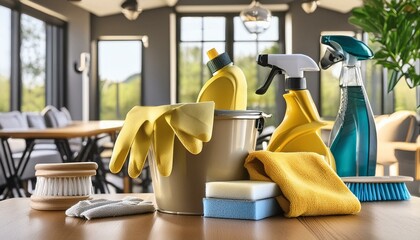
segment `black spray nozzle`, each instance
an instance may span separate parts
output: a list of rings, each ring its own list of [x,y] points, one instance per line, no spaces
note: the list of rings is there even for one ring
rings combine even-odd
[[[323,57],[321,58],[320,63],[321,68],[324,70],[328,69],[331,66],[336,63],[344,60],[344,55],[340,52],[336,50],[329,47],[327,47],[326,51]]]
[[[271,67],[272,68],[267,79],[264,84],[260,88],[256,90],[256,94],[261,95],[265,94],[271,84],[272,81],[274,77],[278,74],[282,74],[284,72],[279,67],[272,65],[268,63],[268,54],[260,54],[257,59],[257,64],[261,66],[267,67]]]
[[[265,94],[271,84],[272,81],[274,77],[278,74],[282,74],[282,70],[279,68],[275,66],[272,66],[272,68],[270,72],[268,77],[263,86],[256,90],[256,94],[261,95]],[[260,57],[258,60],[258,64],[261,65],[260,62],[259,61]],[[266,65],[264,66],[269,66],[270,65]],[[265,65],[262,65],[263,66]]]

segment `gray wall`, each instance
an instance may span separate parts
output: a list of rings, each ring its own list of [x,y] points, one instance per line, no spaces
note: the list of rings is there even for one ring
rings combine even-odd
[[[169,52],[169,14],[173,11],[172,8],[161,8],[150,10],[145,10],[136,21],[129,21],[120,14],[103,17],[96,17],[64,0],[34,0],[34,1],[64,15],[69,19],[68,31],[68,54],[67,61],[68,93],[67,106],[75,119],[81,119],[82,113],[82,101],[81,94],[82,90],[81,75],[75,73],[73,69],[73,62],[78,61],[80,52],[91,51],[91,41],[95,42],[100,36],[119,35],[147,35],[149,39],[149,48],[144,49],[143,62],[143,105],[158,105],[170,103]],[[319,60],[319,39],[321,31],[348,30],[356,30],[347,21],[349,14],[343,14],[328,10],[319,7],[313,14],[305,14],[301,8],[299,1],[292,1],[289,10],[292,17],[292,24],[293,52],[305,54],[317,61]],[[180,0],[177,5],[191,5],[232,4],[247,4],[251,1],[231,0],[203,0],[199,1],[193,0]],[[308,73],[306,76],[308,80],[308,85],[317,106],[319,107],[319,73]],[[290,2],[290,0],[277,1],[273,0],[265,0],[262,4],[270,4]],[[96,99],[92,96],[91,105],[95,104]],[[92,89],[92,94],[97,90]],[[94,75],[91,79],[95,81]],[[96,86],[93,81],[92,86]]]

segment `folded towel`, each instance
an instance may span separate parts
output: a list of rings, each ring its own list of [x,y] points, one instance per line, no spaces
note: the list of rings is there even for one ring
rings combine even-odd
[[[163,176],[170,176],[172,169],[172,163],[174,139],[175,135],[189,152],[196,154],[200,153],[204,142],[208,142],[211,138],[212,134],[214,114],[214,102],[168,105],[147,107],[143,106],[137,106],[130,110],[127,115],[123,126],[116,141],[109,166],[111,172],[116,173],[121,170],[131,148],[128,172],[130,177],[134,178],[138,177],[145,163],[148,151],[152,141],[154,147],[158,169]]]
[[[111,200],[101,199],[87,200],[81,201],[66,210],[66,216],[85,218],[89,220],[94,218],[113,217],[119,216],[139,214],[143,213],[154,212],[155,208],[152,202],[144,201],[139,198],[128,197],[121,200]]]
[[[273,181],[277,183],[283,194],[276,199],[287,217],[324,215],[347,214],[354,214],[359,212],[361,208],[360,203],[338,176],[325,161],[323,156],[315,153],[305,152],[296,152],[292,153],[280,152],[256,151],[249,154],[245,161],[244,165],[248,171],[252,180],[269,181]]]

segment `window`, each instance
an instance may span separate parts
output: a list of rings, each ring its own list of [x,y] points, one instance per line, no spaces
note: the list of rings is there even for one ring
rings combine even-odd
[[[405,81],[405,79],[401,79],[397,84],[394,89],[394,111],[405,110],[417,111],[416,95],[418,90],[416,88],[410,89],[407,85]]]
[[[98,63],[99,85],[99,119],[104,120],[115,119],[119,119],[123,120],[130,109],[141,104],[141,75],[142,69],[141,65],[142,47],[142,42],[139,40],[100,40],[98,43]]]
[[[22,4],[17,3],[10,8],[5,6],[0,6],[0,88],[3,92],[0,96],[0,111],[20,110],[21,111],[39,111],[49,104],[59,107],[64,105],[65,89],[64,62],[65,48],[64,44],[65,34],[65,22],[45,14]]]
[[[11,89],[10,85],[11,73],[11,10],[7,8],[0,6],[0,21],[1,25],[0,30],[0,87],[1,91],[0,98],[0,112],[5,112],[10,110],[10,95]]]
[[[228,14],[221,16],[180,16],[178,21],[179,25],[178,54],[178,102],[195,102],[201,88],[207,80],[211,78],[210,72],[206,65],[208,59],[205,53],[212,48],[216,48],[219,53],[227,52],[235,64],[242,69],[247,79],[248,87],[248,109],[257,109],[274,115],[267,120],[267,125],[276,125],[280,122],[276,100],[280,92],[276,86],[281,85],[277,82],[273,83],[268,92],[264,95],[260,96],[255,94],[255,91],[263,84],[267,77],[270,69],[258,66],[256,62],[256,57],[261,53],[283,53],[284,44],[283,35],[284,15],[277,13],[273,16],[270,28],[266,31],[258,35],[250,34],[245,28],[239,17],[235,14]]]
[[[20,51],[21,67],[22,89],[22,100],[21,111],[40,111],[45,107],[46,99],[45,89],[46,81],[46,24],[42,21],[22,13],[21,18],[21,44]]]

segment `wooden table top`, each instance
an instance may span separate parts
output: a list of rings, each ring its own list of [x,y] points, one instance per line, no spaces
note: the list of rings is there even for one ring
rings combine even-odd
[[[36,129],[10,129],[0,130],[0,137],[17,138],[22,138],[27,139],[31,138],[36,139],[45,139],[68,138],[86,137],[95,136],[104,133],[114,133],[122,128],[124,121],[118,120],[103,120],[99,121],[88,121],[90,122],[76,121],[72,122],[70,125],[63,127],[56,128]]]
[[[28,198],[22,198],[8,199],[0,202],[0,234],[8,239],[44,239],[96,239],[100,240],[111,239],[213,239],[226,239],[331,239],[420,239],[420,198],[413,198],[408,201],[362,203],[362,211],[356,215],[286,218],[282,216],[276,216],[258,221],[205,218],[201,216],[174,215],[157,212],[138,215],[88,220],[70,217],[66,217],[64,211],[38,211],[30,208]],[[94,198],[118,199],[127,196],[122,194],[112,195],[95,195]],[[154,200],[154,194],[129,194],[148,200]]]

